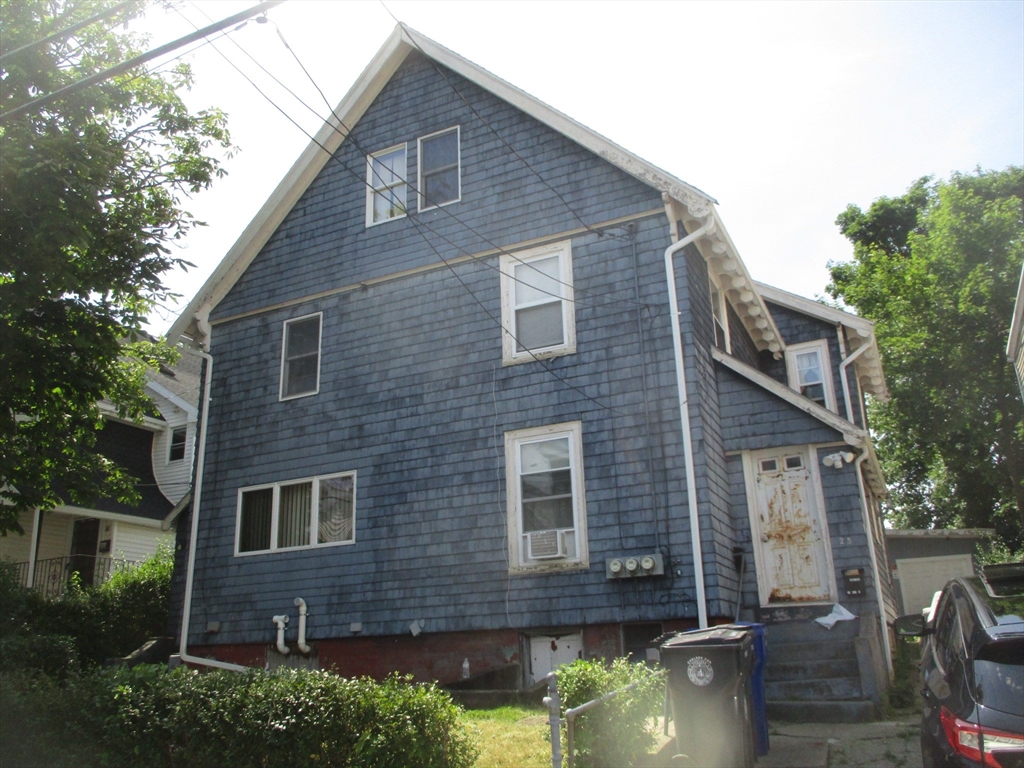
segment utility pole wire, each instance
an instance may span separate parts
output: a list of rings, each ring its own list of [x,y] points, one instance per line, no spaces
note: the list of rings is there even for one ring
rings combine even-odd
[[[10,110],[0,115],[0,122],[22,115],[34,109],[45,105],[59,98],[123,73],[201,38],[268,10],[273,7],[281,4],[285,0],[267,0],[255,6],[162,46],[103,71],[84,78],[45,96],[40,97]]]
[[[51,34],[41,39],[33,41],[0,55],[0,64],[9,57],[30,49],[64,38],[85,27],[106,19],[135,4],[137,0],[126,0],[115,6],[75,24]]]

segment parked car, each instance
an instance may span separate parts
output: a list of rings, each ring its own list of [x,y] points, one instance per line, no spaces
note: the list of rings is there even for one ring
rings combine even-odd
[[[922,755],[925,768],[941,766],[1000,768],[1024,768],[1024,562],[983,567],[983,577],[961,577],[950,580],[925,614],[899,617],[893,627],[900,637],[921,637],[923,642],[920,666],[923,684]]]

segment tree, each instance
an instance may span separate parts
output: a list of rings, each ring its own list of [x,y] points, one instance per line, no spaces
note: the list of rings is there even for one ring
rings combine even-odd
[[[870,415],[890,489],[889,516],[899,527],[994,527],[1003,544],[1017,550],[1024,541],[1024,414],[1012,367],[1004,355],[1024,250],[1024,168],[1010,167],[1004,170],[953,175],[947,182],[921,178],[902,197],[877,199],[866,212],[851,204],[836,220],[841,231],[854,245],[854,260],[830,265],[829,293],[874,322],[891,395],[889,403],[872,403]]]
[[[173,354],[141,333],[148,311],[169,296],[160,279],[169,268],[191,266],[171,253],[171,245],[199,222],[180,206],[184,197],[209,186],[222,171],[215,153],[231,149],[224,116],[218,109],[190,113],[177,93],[192,83],[189,68],[182,63],[163,75],[137,69],[69,94],[50,104],[0,124],[0,422],[0,533],[18,529],[18,512],[34,508],[49,509],[61,503],[87,504],[103,496],[134,502],[133,478],[94,450],[102,420],[97,402],[106,398],[123,418],[140,419],[149,404],[144,392],[145,370]],[[108,26],[141,13],[142,0],[106,20],[42,44],[16,50],[114,7],[114,0],[3,0],[0,22],[0,114],[137,55],[144,40]]]

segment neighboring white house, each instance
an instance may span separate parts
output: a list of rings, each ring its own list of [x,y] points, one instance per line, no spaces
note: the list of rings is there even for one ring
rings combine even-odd
[[[98,500],[88,507],[64,505],[42,513],[38,510],[22,513],[19,521],[25,533],[0,537],[0,558],[18,565],[22,583],[52,595],[60,593],[72,572],[78,572],[83,583],[100,584],[121,564],[138,562],[155,553],[161,544],[173,544],[174,522],[181,507],[188,504],[196,427],[200,367],[195,357],[186,354],[176,366],[151,372],[146,388],[155,408],[140,424],[120,419],[108,404],[100,403],[106,423],[97,440],[97,449],[138,478],[139,504],[131,506],[109,499]]]

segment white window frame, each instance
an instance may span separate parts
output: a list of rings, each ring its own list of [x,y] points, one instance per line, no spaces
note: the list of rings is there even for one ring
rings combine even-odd
[[[506,495],[507,499],[507,521],[509,556],[509,569],[511,574],[533,574],[539,572],[573,570],[589,568],[589,558],[582,442],[582,423],[577,421],[505,432]],[[568,438],[570,450],[570,470],[572,482],[574,527],[576,556],[569,558],[531,560],[527,556],[524,540],[520,491],[520,447],[526,444],[559,438]]]
[[[499,261],[502,307],[502,354],[503,366],[576,353],[575,307],[572,274],[572,254],[571,241],[568,240],[519,252],[502,254]],[[559,256],[559,277],[562,296],[551,298],[561,301],[563,332],[563,343],[556,345],[530,350],[517,351],[516,306],[516,281],[514,277],[516,267],[553,256]]]
[[[241,557],[331,547],[352,545],[356,543],[357,503],[357,482],[356,471],[342,472],[294,479],[239,488],[237,493],[234,556]],[[316,543],[319,520],[319,484],[321,480],[329,480],[340,477],[352,477],[352,536],[349,540],[333,542]],[[290,547],[277,547],[281,487],[300,484],[312,482],[309,540],[309,544]],[[270,526],[270,548],[261,550],[240,551],[242,503],[244,493],[273,488],[273,496]]]
[[[286,401],[318,394],[319,390],[322,358],[323,312],[316,312],[283,321],[282,328],[281,358],[279,382],[279,401]],[[284,387],[285,381],[286,354],[288,338],[288,327],[292,324],[306,320],[313,317],[319,317],[319,327],[317,349],[317,364],[316,385],[313,390],[290,395],[286,395]]]
[[[461,125],[456,125],[419,137],[417,141],[417,205],[420,212],[431,210],[461,201]],[[454,131],[456,135],[457,147],[457,168],[458,190],[456,197],[439,205],[428,203],[423,193],[425,188],[422,163],[423,153],[422,147],[423,142]]]
[[[407,177],[408,155],[408,143],[404,142],[373,153],[367,157],[367,178],[366,212],[366,227],[368,228],[406,217],[408,216],[408,194],[409,190]],[[376,184],[373,171],[373,159],[389,154],[402,149],[404,153],[406,169],[400,183],[392,184]],[[374,202],[377,195],[383,191],[394,188],[399,186],[405,186],[405,199],[402,213],[379,221],[373,221]]]
[[[726,353],[731,354],[731,344],[728,314],[728,303],[721,282],[709,270],[709,297],[712,307],[712,322],[713,336],[712,343],[716,346],[717,338],[716,326],[721,325]]]
[[[796,359],[798,354],[817,349],[822,367],[822,373],[826,405],[826,409],[837,413],[837,405],[833,388],[832,373],[829,355],[828,342],[824,339],[821,339],[797,344],[787,345],[785,354],[786,356],[787,374],[790,388],[800,394],[800,389]]]
[[[188,424],[180,426],[173,426],[168,429],[167,434],[167,464],[182,461],[187,457],[188,439]],[[177,459],[172,458],[171,454],[174,443],[174,433],[180,431],[185,433],[181,444],[183,453],[182,457]]]

